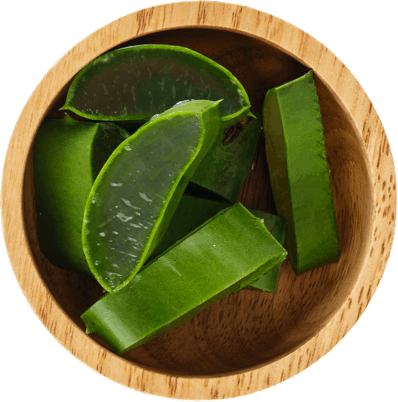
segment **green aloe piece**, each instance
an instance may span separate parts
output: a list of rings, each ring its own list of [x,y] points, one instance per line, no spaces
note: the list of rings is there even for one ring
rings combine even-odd
[[[183,195],[179,204],[162,239],[157,247],[150,256],[147,262],[149,262],[153,260],[191,232],[221,211],[231,206],[231,204],[226,202],[220,202],[194,197],[187,195]]]
[[[230,202],[236,202],[243,184],[250,171],[259,137],[262,130],[261,123],[261,116],[256,113],[256,119],[251,120],[247,117],[240,122],[219,133],[218,137],[210,150],[193,176],[192,182],[214,192],[220,195]]]
[[[151,255],[147,262],[151,261],[171,247],[181,239],[221,211],[226,208],[230,207],[231,203],[213,201],[190,196],[184,195],[168,227],[166,232],[158,246]],[[265,226],[277,241],[282,245],[284,244],[285,232],[285,219],[265,212],[249,209],[253,215],[263,220]],[[249,285],[250,287],[270,292],[275,293],[280,270],[282,262],[280,262],[254,282]]]
[[[82,69],[76,76],[69,89],[65,105],[62,109],[70,110],[79,115],[94,120],[107,120],[111,121],[126,120],[147,121],[152,116],[168,109],[178,102],[186,99],[223,100],[219,107],[223,125],[227,127],[234,124],[244,117],[250,115],[250,104],[248,96],[240,82],[226,69],[210,59],[185,47],[151,44],[128,47],[109,52],[99,57]]]
[[[93,183],[103,165],[117,146],[128,137],[129,133],[112,123],[94,123],[75,120],[66,115],[63,119],[49,119],[44,121],[37,134],[34,144],[33,164],[38,237],[41,250],[46,257],[55,265],[92,277],[91,272],[86,261],[82,246],[81,237],[84,208]]]
[[[104,166],[97,178],[88,197],[84,216],[83,233],[83,247],[90,269],[99,283],[108,291],[113,292],[119,290],[132,280],[161,239],[190,179],[199,164],[214,142],[220,127],[220,120],[218,102],[202,100],[191,102],[190,111],[184,110],[185,106],[175,107],[142,126],[136,133],[121,144],[113,153]]]
[[[322,120],[318,98],[312,71],[302,77],[267,92],[263,109],[263,113],[267,159],[271,176],[271,184],[278,215],[286,217],[286,242],[294,271],[298,275],[320,266],[337,261],[339,257],[339,237],[337,228],[330,176],[330,172],[327,160]]]
[[[152,262],[125,287],[119,291],[102,297],[81,316],[86,325],[86,333],[97,333],[116,353],[120,354],[145,343],[187,321],[206,308],[221,299],[242,283],[250,283],[285,258],[286,252],[267,230],[261,221],[238,203],[224,210],[191,233]]]
[[[281,267],[283,261],[280,262],[254,282],[250,283],[249,287],[272,293],[276,292],[279,275]],[[285,232],[286,220],[281,217],[269,214],[267,214],[264,217],[263,215],[264,223],[270,232],[279,243],[283,245],[285,241]],[[261,218],[260,211],[252,211],[253,214]]]

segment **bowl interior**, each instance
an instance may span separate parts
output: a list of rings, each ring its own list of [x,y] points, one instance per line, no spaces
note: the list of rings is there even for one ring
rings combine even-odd
[[[314,72],[321,106],[341,244],[341,256],[339,262],[296,277],[288,261],[283,264],[276,295],[247,289],[228,296],[183,325],[121,356],[125,359],[154,371],[187,376],[222,375],[245,370],[274,361],[293,351],[318,333],[333,316],[346,299],[360,272],[366,244],[365,234],[371,222],[371,200],[365,195],[370,193],[372,187],[367,172],[364,154],[349,116],[336,97]],[[231,71],[246,88],[255,112],[260,112],[264,97],[268,89],[303,75],[309,68],[267,42],[238,33],[211,29],[198,28],[172,30],[146,35],[123,44],[163,43],[186,46],[213,59]],[[50,292],[69,317],[84,331],[85,327],[80,315],[102,295],[102,289],[95,281],[51,265],[40,251],[36,233],[32,159],[30,154],[26,168],[24,189],[25,222],[30,245],[40,273]],[[245,206],[275,213],[264,149],[264,141],[260,139],[255,158],[255,167],[247,178],[240,195],[240,200]],[[67,87],[55,98],[48,117],[63,116],[57,110],[64,103]],[[90,335],[99,343],[106,344],[95,335]]]

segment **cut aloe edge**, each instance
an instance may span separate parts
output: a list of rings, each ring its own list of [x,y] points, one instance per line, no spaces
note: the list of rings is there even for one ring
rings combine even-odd
[[[91,271],[99,283],[109,292],[114,292],[127,285],[139,271],[147,258],[160,241],[196,168],[216,138],[220,125],[218,102],[206,101],[194,101],[190,106],[195,112],[182,110],[176,107],[142,126],[136,133],[121,144],[108,159],[93,185],[86,204],[82,234],[83,248]]]
[[[231,203],[220,202],[184,195],[161,241],[146,263],[143,269],[153,260],[163,253],[191,232],[224,209],[230,207]],[[262,220],[265,226],[274,238],[282,245],[284,244],[285,232],[285,219],[262,211],[248,209],[252,214]],[[256,281],[248,285],[251,288],[255,288],[264,291],[275,293],[280,270],[282,262],[280,262]],[[240,287],[237,291],[244,287]]]
[[[141,345],[158,336],[184,323],[212,304],[220,300],[241,284],[255,280],[285,258],[286,252],[267,230],[261,221],[244,208],[240,203],[225,209],[189,234],[168,251],[157,258],[141,272],[125,287],[117,292],[105,295],[80,316],[86,324],[86,333],[97,333],[111,348],[115,353],[120,354]]]
[[[274,238],[283,246],[285,239],[285,232],[286,222],[285,218],[261,211],[249,209],[251,213],[262,221],[265,226]],[[282,260],[255,281],[247,284],[247,286],[241,285],[236,289],[234,293],[244,288],[254,289],[274,293],[276,292],[277,284],[281,267],[283,260]]]
[[[112,123],[96,123],[74,120],[66,114],[63,119],[51,119],[45,120],[39,129],[34,143],[33,164],[38,238],[41,250],[48,260],[55,265],[81,274],[86,276],[93,277],[85,258],[81,241],[82,224],[85,205],[93,183],[100,170],[113,150],[123,141],[129,137],[129,133]]]
[[[220,132],[211,149],[207,154],[192,178],[192,182],[205,188],[221,196],[225,199],[233,203],[237,201],[242,186],[248,174],[250,173],[259,137],[262,131],[261,118],[259,114],[253,119],[246,117],[236,124]]]
[[[220,106],[221,124],[226,127],[236,123],[243,117],[250,115],[250,102],[247,94],[241,83],[228,70],[209,58],[187,48],[178,46],[149,44],[128,47],[111,51],[97,58],[82,69],[77,75],[70,86],[65,104],[60,110],[70,110],[82,117],[94,120],[118,121],[123,120],[147,121],[155,114],[165,111],[179,101],[187,99],[199,99],[216,101],[220,99],[225,99]]]
[[[265,134],[266,154],[270,172],[270,180],[278,215],[286,217],[286,244],[294,271],[298,275],[320,266],[339,261],[339,236],[337,228],[329,167],[327,160],[321,113],[312,71],[302,77],[267,92],[263,109],[263,122]]]
[[[264,220],[264,224],[277,241],[284,246],[285,240],[286,220],[281,217],[256,211],[250,210],[254,215]],[[277,287],[281,266],[284,261],[280,261],[280,262],[267,272],[255,281],[248,285],[249,288],[255,289],[272,293],[276,293]]]

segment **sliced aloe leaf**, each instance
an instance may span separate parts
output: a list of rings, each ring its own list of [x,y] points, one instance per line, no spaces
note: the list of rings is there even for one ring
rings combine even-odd
[[[150,262],[191,232],[224,209],[230,207],[231,203],[213,201],[190,196],[184,195],[161,241],[155,250],[151,255],[147,262]],[[284,244],[285,232],[285,219],[265,212],[249,209],[253,215],[263,220],[265,226],[277,241],[282,245]],[[282,262],[280,262],[254,282],[249,285],[250,287],[270,292],[275,293],[280,269]]]
[[[217,101],[193,101],[190,108],[196,112],[182,110],[177,107],[142,126],[136,133],[125,141],[115,150],[102,169],[95,182],[87,200],[83,228],[83,247],[90,269],[98,281],[106,290],[113,292],[125,286],[138,272],[147,258],[159,243],[193,173],[214,141],[220,128],[220,119]]]
[[[322,120],[318,98],[312,72],[293,81],[268,91],[264,102],[263,113],[266,147],[266,154],[270,172],[272,189],[278,214],[286,218],[286,242],[294,271],[298,275],[320,266],[337,261],[339,257],[339,237],[337,228],[330,176],[330,172],[327,160]]]
[[[250,104],[248,96],[242,85],[229,71],[212,60],[196,52],[184,47],[154,44],[134,46],[111,51],[99,57],[82,69],[77,75],[70,86],[63,109],[70,110],[79,115],[93,120],[126,120],[147,121],[152,116],[172,107],[176,102],[187,99],[223,100],[219,107],[223,125],[228,126],[236,123],[243,117],[250,115]]]
[[[285,233],[286,221],[284,218],[270,214],[262,213],[262,214],[266,214],[262,217],[261,215],[261,211],[251,211],[256,216],[264,219],[264,223],[267,228],[277,241],[282,245],[284,244],[285,240]],[[252,288],[257,289],[268,292],[274,293],[276,292],[279,275],[281,267],[283,261],[280,262],[254,282],[250,283],[249,287]]]
[[[250,171],[259,137],[262,130],[261,123],[261,116],[257,113],[256,118],[249,121],[250,117],[246,117],[236,124],[220,132],[213,146],[204,159],[192,178],[192,182],[214,192],[220,195],[230,202],[236,202],[243,184]]]
[[[139,346],[187,321],[206,308],[221,299],[242,283],[252,282],[276,264],[286,256],[286,252],[267,230],[261,221],[238,203],[224,210],[191,233],[166,252],[157,258],[141,272],[125,287],[119,291],[102,297],[81,316],[87,326],[86,333],[97,333],[118,355]]]
[[[93,277],[86,261],[82,246],[81,237],[84,208],[93,183],[100,170],[110,155],[118,145],[128,137],[129,133],[112,123],[94,123],[75,120],[66,115],[63,119],[53,119],[45,120],[38,131],[34,144],[34,179],[36,206],[38,237],[41,249],[44,254],[54,265]]]
[[[149,257],[148,262],[153,260],[191,232],[224,209],[230,207],[231,203],[213,201],[190,196],[188,195],[183,195],[179,204],[162,239],[157,247]]]

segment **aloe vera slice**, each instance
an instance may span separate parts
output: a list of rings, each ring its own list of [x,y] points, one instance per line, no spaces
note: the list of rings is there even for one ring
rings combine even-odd
[[[212,201],[187,195],[183,195],[179,204],[162,239],[157,247],[151,255],[146,263],[147,263],[153,260],[191,232],[211,218],[221,211],[231,206],[231,203]]]
[[[294,271],[298,275],[320,266],[337,261],[339,257],[339,237],[337,228],[330,176],[330,172],[327,160],[324,135],[319,103],[312,71],[302,77],[267,92],[263,109],[263,113],[267,159],[271,176],[271,184],[278,215],[286,217],[286,242]]]
[[[224,100],[220,106],[220,114],[223,123],[226,127],[236,123],[242,118],[249,115],[250,104],[248,96],[242,85],[229,71],[212,60],[196,52],[184,47],[152,44],[128,47],[109,52],[99,57],[82,69],[77,75],[70,86],[64,108],[89,119],[114,121],[125,120],[147,121],[152,116],[172,107],[176,102],[187,99]]]
[[[251,120],[247,117],[240,122],[219,133],[218,137],[210,150],[193,176],[192,182],[214,192],[220,195],[230,202],[236,202],[238,198],[240,190],[246,178],[250,171],[259,137],[262,130],[261,123],[261,117],[258,113],[255,119]]]
[[[45,120],[38,131],[34,144],[33,164],[38,237],[41,249],[44,255],[55,265],[92,277],[91,272],[86,261],[82,246],[81,237],[84,208],[93,183],[100,170],[114,149],[129,136],[128,132],[111,123],[94,123],[75,120],[66,115],[63,119],[53,119]]]
[[[151,261],[161,254],[178,241],[221,211],[231,206],[231,203],[225,202],[221,202],[199,198],[188,195],[183,195],[179,204],[162,239],[157,247],[150,256],[147,262]],[[279,243],[283,245],[284,239],[284,233],[285,219],[265,212],[252,209],[248,209],[253,215],[263,220],[264,224],[269,231],[276,239]]]
[[[97,178],[88,197],[85,211],[82,237],[84,250],[90,269],[99,283],[108,291],[113,292],[122,288],[136,275],[145,261],[160,241],[189,181],[198,165],[210,148],[216,137],[220,127],[220,118],[217,102],[203,100],[191,102],[191,111],[180,111],[180,107],[176,107],[144,125],[136,133],[121,144],[113,153],[104,166]]]
[[[85,323],[87,333],[96,332],[118,355],[138,346],[170,330],[187,321],[206,308],[221,299],[242,283],[252,282],[272,267],[286,256],[286,251],[271,235],[260,220],[256,218],[240,204],[238,203],[224,210],[191,233],[170,249],[155,260],[141,272],[125,287],[119,291],[102,297],[81,316]]]
[[[249,287],[252,288],[268,292],[274,293],[276,292],[279,275],[281,267],[283,260],[276,264],[276,265],[263,275],[254,282],[250,283]],[[270,214],[265,214],[267,215],[263,216],[265,226],[267,227],[270,232],[279,243],[283,245],[285,241],[285,233],[286,221],[284,218]],[[252,211],[253,214],[261,218],[260,211]]]
[[[184,195],[168,227],[166,232],[158,246],[148,259],[147,263],[153,260],[184,237],[211,218],[224,209],[232,205],[228,203],[213,201],[190,196]],[[282,245],[284,244],[285,232],[285,219],[265,212],[249,209],[252,214],[261,219],[268,230],[277,241]],[[254,282],[249,285],[249,287],[258,289],[269,292],[275,293],[280,270],[282,262],[280,262]]]

